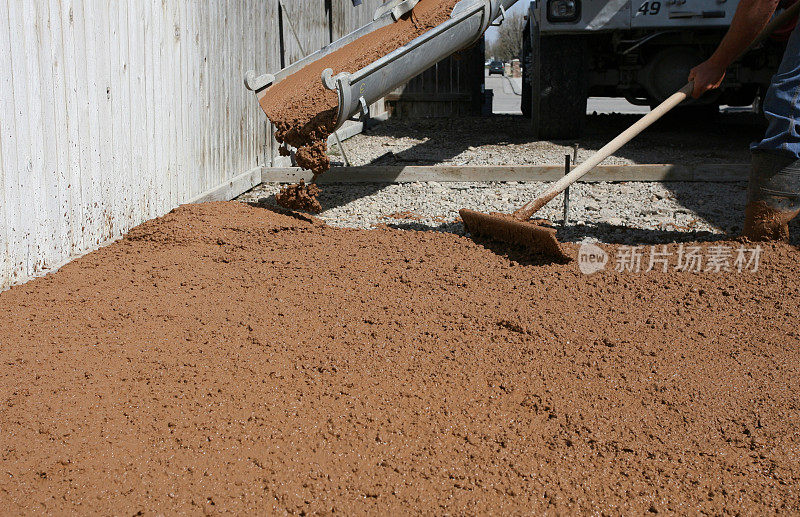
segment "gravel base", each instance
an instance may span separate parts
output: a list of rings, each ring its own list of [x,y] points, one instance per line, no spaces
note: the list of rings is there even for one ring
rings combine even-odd
[[[561,196],[536,215],[556,222],[562,242],[595,241],[628,244],[713,240],[740,233],[746,196],[746,183],[627,182],[623,183],[580,183],[572,186],[570,224],[563,228]],[[344,143],[352,165],[525,165],[563,164],[565,153],[572,154],[572,141],[531,141],[525,133],[527,121],[520,116],[495,116],[486,118],[387,120]],[[399,229],[444,231],[461,234],[465,231],[457,215],[460,207],[485,211],[511,212],[533,198],[549,185],[540,182],[430,183],[393,184],[323,184],[320,199],[324,211],[318,216],[332,226],[363,228],[385,225]],[[658,122],[603,163],[610,164],[705,163],[750,163],[749,143],[763,135],[763,118],[752,112],[733,110],[705,117],[677,112]],[[580,141],[579,163],[583,161],[641,116],[630,114],[588,115],[585,136]],[[242,201],[264,201],[273,205],[280,184],[264,184],[240,197]],[[795,224],[793,242],[800,240]]]
[[[559,238],[564,242],[596,241],[627,244],[714,240],[724,235],[736,235],[740,232],[746,195],[746,183],[680,183],[627,182],[623,183],[578,183],[571,188],[570,224],[561,229],[563,203],[560,196],[536,215],[551,220],[559,227]],[[341,227],[366,228],[384,225],[400,229],[442,231],[464,235],[464,228],[457,216],[459,208],[470,208],[486,212],[511,212],[543,191],[549,184],[538,182],[443,183],[430,182],[397,184],[337,184],[323,185],[320,200],[324,210],[318,216],[328,224]],[[240,197],[241,201],[274,203],[280,184],[262,184]],[[800,236],[795,227],[794,239],[797,244]]]
[[[572,154],[572,144],[579,143],[578,163],[584,161],[614,137],[636,121],[642,115],[628,114],[588,115],[585,136],[575,141],[531,141],[527,131],[529,121],[521,116],[496,116],[484,118],[434,119],[414,120],[390,119],[344,142],[351,165],[536,165],[563,164],[565,153]],[[764,129],[763,119],[752,112],[725,112],[714,116],[700,117],[676,114],[658,122],[602,163],[609,165],[675,163],[685,164],[728,163],[749,163],[749,143],[760,138]]]

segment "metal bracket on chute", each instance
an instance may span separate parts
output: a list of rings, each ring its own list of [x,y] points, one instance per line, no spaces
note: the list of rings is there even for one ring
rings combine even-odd
[[[275,76],[272,74],[264,74],[256,76],[256,71],[250,70],[245,73],[244,80],[245,87],[249,90],[254,92],[258,92],[272,85],[275,80]]]
[[[393,19],[396,21],[409,12],[419,3],[419,0],[392,0],[385,3],[377,9],[374,15],[373,21],[377,20],[388,13],[391,13]]]

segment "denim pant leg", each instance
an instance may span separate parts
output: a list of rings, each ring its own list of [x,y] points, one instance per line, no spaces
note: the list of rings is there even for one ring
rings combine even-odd
[[[784,56],[777,72],[774,76],[763,102],[763,111],[769,123],[763,140],[752,146],[752,150],[757,150],[778,152],[800,158],[800,23],[790,36]]]

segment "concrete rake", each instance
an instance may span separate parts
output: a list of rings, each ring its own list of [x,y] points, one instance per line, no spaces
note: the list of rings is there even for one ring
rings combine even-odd
[[[497,213],[488,214],[462,208],[459,213],[467,229],[471,234],[525,247],[532,251],[562,259],[567,257],[556,238],[556,230],[539,225],[530,220],[531,216],[571,185],[588,173],[601,162],[619,149],[668,112],[687,98],[693,90],[693,83],[688,83],[680,90],[672,95],[626,130],[553,185],[542,195],[526,204],[510,215]]]

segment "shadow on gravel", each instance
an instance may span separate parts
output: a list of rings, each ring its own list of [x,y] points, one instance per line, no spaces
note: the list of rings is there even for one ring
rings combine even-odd
[[[754,112],[724,112],[715,116],[700,116],[688,113],[671,114],[656,123],[615,154],[637,163],[701,163],[744,163],[749,161],[749,142],[761,138],[765,125],[763,119]],[[490,117],[464,117],[452,119],[395,119],[384,122],[370,129],[365,135],[401,139],[406,138],[423,141],[405,150],[395,153],[390,151],[373,159],[367,165],[423,165],[446,164],[471,147],[533,144],[528,120],[520,115],[495,115]],[[639,119],[642,115],[630,114],[597,114],[588,116],[584,135],[576,139],[544,141],[559,146],[570,146],[577,142],[583,150],[596,151]]]
[[[696,231],[666,230],[633,228],[605,223],[594,223],[580,226],[572,226],[558,230],[558,239],[562,242],[578,243],[586,239],[596,239],[604,243],[626,245],[645,245],[696,242],[714,242],[734,240],[738,234],[716,234],[705,231],[700,232]]]
[[[455,234],[462,236],[466,233],[462,222],[458,221],[454,222],[449,222],[441,223],[435,226],[417,222],[394,222],[386,223],[387,227],[400,230],[415,231],[425,231],[447,233]]]
[[[664,182],[663,184],[673,195],[676,202],[694,215],[727,233],[737,235],[741,233],[747,194],[747,182],[728,183],[724,184],[709,182],[696,183],[684,182]],[[692,228],[681,228],[688,230]]]
[[[709,232],[700,232],[673,230],[661,230],[641,229],[605,223],[594,223],[585,225],[558,228],[557,238],[563,243],[578,243],[588,238],[595,239],[608,244],[635,245],[665,244],[687,242],[715,242],[732,240],[737,238],[738,234],[716,234]],[[387,227],[402,230],[441,232],[454,234],[463,236],[467,235],[461,222],[442,223],[435,226],[417,222],[400,222],[396,223],[387,223]],[[509,245],[498,243],[490,249],[501,249]],[[484,243],[485,239],[472,239],[478,242]]]
[[[709,243],[725,241],[734,241],[740,239],[740,231],[718,234],[705,231],[663,230],[633,228],[602,223],[594,223],[581,226],[575,226],[559,229],[557,236],[560,242],[569,243],[567,242],[578,243],[588,238],[600,240],[604,243],[626,245],[646,245],[678,243]],[[791,238],[789,243],[800,249],[800,220],[795,220],[790,225]]]
[[[424,141],[397,153],[389,151],[371,160],[367,165],[446,165],[454,158],[470,148],[492,145],[518,145],[529,143],[531,139],[520,129],[525,120],[520,116],[509,116],[496,115],[489,117],[467,117],[440,119],[402,119],[390,120],[370,130],[367,134],[371,136],[391,137],[401,139],[406,138]]]

